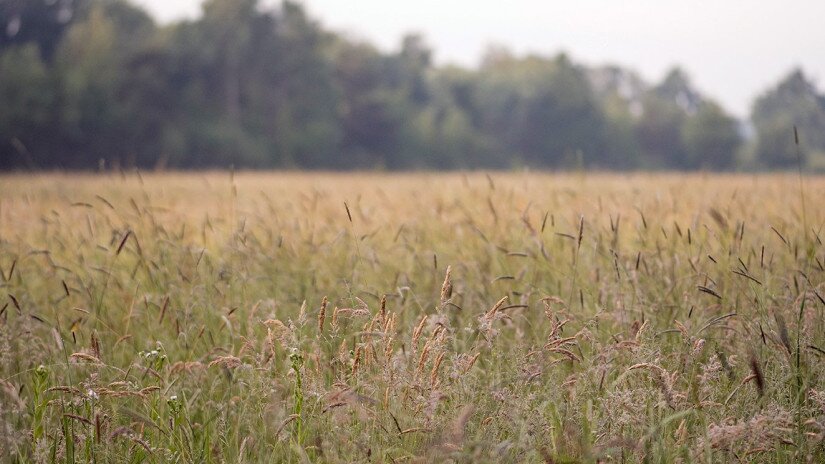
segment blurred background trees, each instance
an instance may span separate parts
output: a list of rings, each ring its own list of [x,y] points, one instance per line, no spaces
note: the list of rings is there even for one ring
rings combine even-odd
[[[818,93],[814,85],[798,68],[792,72],[775,87],[759,97],[753,107],[752,120],[757,133],[755,154],[758,161],[766,167],[785,169],[797,166],[798,158],[794,137],[794,125],[798,128],[800,144],[805,147],[805,151],[799,153],[804,162],[808,162],[820,169],[825,166],[825,96]]]
[[[659,83],[649,84],[629,70],[616,66],[588,68],[566,56],[518,56],[501,47],[491,47],[477,69],[433,65],[431,50],[422,36],[408,35],[392,53],[323,29],[296,3],[285,1],[278,8],[266,9],[256,0],[205,0],[200,18],[162,26],[125,0],[0,0],[0,169],[95,169],[101,166],[128,168],[199,168],[222,167],[340,169],[429,169],[539,167],[554,168],[725,170],[744,168],[790,169],[798,163],[792,127],[799,127],[806,166],[825,169],[825,98],[802,72],[797,70],[756,100],[751,121],[739,121],[694,88],[684,70],[674,69]]]

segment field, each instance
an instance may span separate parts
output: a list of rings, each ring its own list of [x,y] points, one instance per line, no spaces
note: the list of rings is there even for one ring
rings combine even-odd
[[[825,455],[825,248],[823,244],[825,178],[786,175],[420,174],[125,174],[102,175],[13,175],[0,177],[0,455],[2,462],[675,462],[823,462]]]

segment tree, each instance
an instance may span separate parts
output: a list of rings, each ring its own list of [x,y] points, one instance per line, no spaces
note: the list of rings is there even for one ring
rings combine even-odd
[[[403,37],[399,51],[383,56],[371,46],[339,39],[334,42],[333,49],[336,77],[341,93],[342,149],[345,155],[344,162],[351,163],[351,167],[363,166],[396,169],[420,167],[432,159],[436,150],[432,150],[436,139],[434,128],[439,122],[433,107],[430,52],[422,38],[414,34]]]
[[[695,113],[703,103],[704,99],[700,93],[694,89],[688,75],[680,67],[676,67],[670,70],[662,82],[652,90],[659,97],[678,106],[685,112],[689,114]]]
[[[403,99],[389,82],[385,71],[389,58],[385,58],[373,47],[367,44],[350,42],[340,39],[335,41],[332,52],[336,80],[342,96],[340,111],[342,133],[340,167],[387,167],[387,155],[400,149],[400,134],[403,123],[403,118],[401,106]]]
[[[753,106],[752,118],[757,134],[756,158],[768,168],[788,169],[796,166],[799,161],[794,141],[794,127],[798,128],[800,143],[807,149],[799,153],[803,156],[801,162],[806,163],[806,152],[825,152],[825,97],[819,94],[814,84],[806,78],[802,70],[797,69],[792,72],[775,87],[758,98]]]
[[[636,129],[641,151],[642,164],[650,167],[688,169],[696,168],[690,159],[683,135],[683,127],[704,103],[704,98],[693,88],[687,75],[678,68],[673,68],[666,76],[663,81],[645,93],[641,100],[642,110]]]
[[[13,46],[35,43],[45,62],[50,62],[64,34],[76,16],[76,12],[87,6],[87,0],[63,0],[43,1],[21,0],[0,0],[0,51]]]
[[[115,165],[121,165],[160,169],[169,166],[179,166],[187,149],[184,135],[187,118],[182,96],[185,91],[186,76],[181,74],[179,64],[164,42],[154,44],[146,44],[143,49],[135,51],[123,65],[124,72],[116,91],[119,109],[118,113],[129,120],[128,124],[123,125],[121,143],[126,157],[112,160]]]
[[[720,106],[712,102],[703,102],[694,114],[688,116],[682,127],[681,136],[686,156],[683,166],[689,169],[731,169],[734,165],[736,152],[742,141],[737,122],[734,118],[726,114]]]
[[[288,1],[283,3],[279,20],[275,26],[281,44],[271,55],[272,67],[276,72],[274,81],[262,81],[274,86],[284,103],[277,111],[277,118],[281,123],[275,130],[282,158],[304,168],[319,168],[330,164],[336,159],[341,137],[339,111],[341,96],[334,79],[334,68],[326,54],[332,38],[320,29],[319,25],[308,17],[300,4]],[[260,42],[254,56],[267,56],[267,45]],[[261,69],[259,73],[265,73],[266,69]]]
[[[202,17],[159,27],[144,11],[123,0],[0,0],[0,167],[97,168],[100,159],[117,166],[199,168],[218,167],[342,169],[363,168],[405,169],[533,166],[539,168],[618,168],[731,169],[739,139],[737,122],[693,88],[685,72],[675,67],[656,86],[649,86],[631,71],[614,66],[587,69],[564,54],[553,57],[516,55],[501,47],[490,47],[478,69],[433,65],[432,51],[421,35],[406,35],[391,53],[325,30],[295,1],[284,1],[277,7],[267,7],[259,0],[204,0]],[[755,107],[754,121],[758,134],[758,155],[767,167],[787,167],[793,158],[792,127],[799,126],[805,153],[825,159],[824,100],[800,72],[764,96]]]
[[[477,104],[482,116],[481,128],[492,138],[501,142],[500,151],[504,153],[512,152],[528,165],[548,167],[569,166],[579,162],[582,156],[587,163],[598,158],[603,142],[603,118],[586,77],[581,68],[572,64],[568,57],[562,54],[551,60],[535,56],[518,59],[498,49],[483,61],[476,93]]]
[[[54,87],[45,64],[41,59],[38,46],[33,44],[7,48],[0,56],[0,101],[2,105],[0,112],[0,169],[7,169],[17,166],[25,166],[31,168],[45,168],[56,161],[49,157],[51,140],[49,130],[55,123],[51,109],[55,99]]]
[[[91,10],[86,18],[73,24],[56,53],[56,69],[59,74],[62,104],[60,133],[65,145],[60,167],[69,168],[96,166],[100,160],[117,158],[123,155],[120,136],[117,132],[119,125],[116,102],[116,91],[121,74],[119,68],[121,64],[117,46],[117,28],[102,6],[98,5]]]
[[[598,167],[607,168],[629,169],[640,167],[640,147],[636,132],[636,126],[643,109],[642,99],[650,90],[648,85],[633,71],[614,65],[608,65],[587,70],[588,79],[605,118],[604,131],[604,146],[596,163]]]

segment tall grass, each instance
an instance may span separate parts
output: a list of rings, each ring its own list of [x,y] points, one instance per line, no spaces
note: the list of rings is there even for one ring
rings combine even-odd
[[[6,462],[658,462],[822,462],[825,433],[825,269],[821,233],[825,212],[813,199],[825,196],[825,179],[805,178],[806,209],[794,176],[458,174],[209,174],[36,175],[0,177],[0,458]]]

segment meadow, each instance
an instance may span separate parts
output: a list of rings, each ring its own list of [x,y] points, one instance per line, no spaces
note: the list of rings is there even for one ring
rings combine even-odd
[[[0,462],[195,462],[390,462],[823,462],[825,458],[825,249],[823,245],[825,178],[788,175],[456,173],[452,174],[145,173],[0,175]]]

